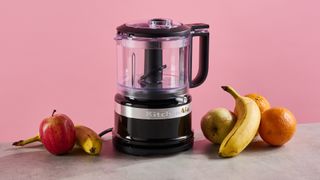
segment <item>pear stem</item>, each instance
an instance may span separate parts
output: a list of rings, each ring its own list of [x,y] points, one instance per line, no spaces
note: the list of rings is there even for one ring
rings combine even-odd
[[[56,111],[56,109],[54,109],[52,113],[52,117],[53,117]]]
[[[235,99],[240,97],[240,96],[232,87],[228,86],[221,86],[222,89],[232,95]]]
[[[12,144],[14,146],[24,146],[24,145],[38,141],[40,141],[40,136],[38,135],[36,136],[35,136],[25,140],[21,140],[17,141]]]

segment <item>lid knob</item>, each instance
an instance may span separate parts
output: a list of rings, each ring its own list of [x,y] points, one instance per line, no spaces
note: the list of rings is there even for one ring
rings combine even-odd
[[[149,23],[150,28],[171,28],[172,26],[172,21],[173,20],[169,19],[155,18],[150,20],[149,19],[148,25]]]

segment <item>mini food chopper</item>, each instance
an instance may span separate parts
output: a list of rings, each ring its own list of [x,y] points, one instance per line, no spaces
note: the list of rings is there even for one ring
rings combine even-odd
[[[115,125],[112,132],[114,146],[118,150],[129,154],[140,155],[168,154],[186,150],[192,147],[193,143],[193,132],[191,126],[191,97],[188,93],[189,88],[197,87],[205,81],[208,71],[209,39],[208,25],[199,23],[193,24],[183,24],[175,22],[169,19],[163,19],[157,18],[146,21],[127,23],[117,27],[117,35],[115,39],[117,46],[117,80],[118,92],[115,96]],[[192,80],[192,38],[199,35],[199,69],[196,77]]]

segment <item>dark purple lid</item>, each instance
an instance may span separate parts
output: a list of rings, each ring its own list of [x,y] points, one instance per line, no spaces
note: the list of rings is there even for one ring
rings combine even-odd
[[[190,26],[179,23],[174,22],[169,19],[155,18],[147,21],[137,22],[131,23],[127,23],[117,27],[117,33],[119,34],[123,34],[130,35],[138,37],[164,37],[183,36],[187,36],[190,34],[191,28]]]

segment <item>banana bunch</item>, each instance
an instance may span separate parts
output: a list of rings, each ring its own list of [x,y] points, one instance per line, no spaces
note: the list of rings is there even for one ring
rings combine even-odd
[[[89,128],[85,126],[80,125],[76,125],[78,126],[75,126],[76,138],[77,145],[78,145],[87,153],[91,155],[96,155],[100,154],[102,147],[102,140],[96,132]]]
[[[222,86],[222,89],[232,95],[235,100],[235,113],[237,116],[237,121],[232,129],[223,140],[220,146],[219,151],[219,155],[222,157],[232,157],[237,155],[245,149],[254,138],[258,130],[260,122],[260,117],[261,117],[259,108],[255,101],[247,97],[242,96],[237,93],[232,87],[228,86]]]

